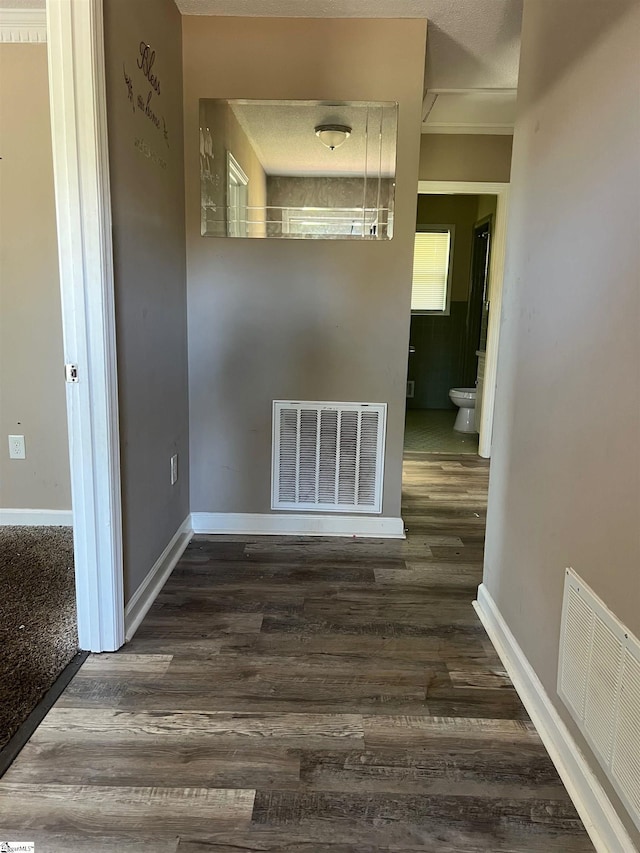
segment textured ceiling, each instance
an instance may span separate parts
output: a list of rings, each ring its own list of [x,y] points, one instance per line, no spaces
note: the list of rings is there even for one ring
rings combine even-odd
[[[516,88],[517,82],[523,0],[174,0],[183,14],[196,15],[320,17],[416,17],[429,19],[426,83],[429,88]],[[44,8],[45,0],[0,0],[0,8]]]
[[[273,104],[255,101],[242,103],[231,102],[233,111],[250,141],[267,174],[289,176],[363,176],[365,161],[370,175],[380,172],[383,177],[392,177],[395,173],[396,108],[383,109],[373,106],[368,108],[352,105],[322,106],[311,103]],[[341,124],[352,128],[351,136],[336,151],[331,151],[323,145],[313,131],[319,124]],[[382,147],[378,144],[382,120]],[[367,143],[367,122],[369,130]]]
[[[428,88],[515,88],[517,84],[522,8],[522,0],[175,0],[182,14],[195,15],[320,17],[415,17],[428,19],[427,84]]]

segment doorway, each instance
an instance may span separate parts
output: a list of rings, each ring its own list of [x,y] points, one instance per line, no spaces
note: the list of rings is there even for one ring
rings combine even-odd
[[[481,407],[478,413],[478,452],[481,457],[490,458],[491,450],[499,342],[506,242],[506,230],[509,201],[509,183],[473,181],[418,181],[418,194],[447,195],[469,194],[481,197],[495,196],[496,202],[489,265],[489,280],[487,290],[488,311],[486,337],[486,356],[485,356]]]
[[[0,693],[0,775],[8,764],[17,734],[78,651],[68,433],[63,369],[63,341],[56,241],[56,221],[49,114],[49,95],[46,44],[25,42],[0,43],[0,150],[2,154],[0,193],[0,428],[3,438],[0,460]],[[29,80],[29,99],[15,82],[19,80]]]
[[[488,290],[491,235],[497,204],[496,196],[471,194],[433,194],[421,193],[418,198],[413,280],[405,430],[405,450],[410,451],[477,455],[479,448],[475,406],[479,363],[484,360],[481,354],[481,335],[488,325]]]

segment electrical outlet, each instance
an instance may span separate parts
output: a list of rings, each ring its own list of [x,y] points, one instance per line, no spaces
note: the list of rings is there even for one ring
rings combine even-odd
[[[8,435],[9,447],[9,457],[12,459],[26,459],[25,439],[23,435]]]
[[[177,482],[178,478],[178,454],[174,454],[171,458],[170,461],[171,481],[171,485],[173,485]]]

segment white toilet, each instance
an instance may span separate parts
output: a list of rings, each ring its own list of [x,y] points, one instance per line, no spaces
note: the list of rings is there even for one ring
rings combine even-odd
[[[476,398],[476,388],[454,388],[449,390],[449,396],[451,400],[459,409],[453,429],[458,432],[465,433],[476,433],[474,421]]]

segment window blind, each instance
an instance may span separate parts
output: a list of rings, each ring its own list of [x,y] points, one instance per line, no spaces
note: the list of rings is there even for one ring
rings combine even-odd
[[[418,232],[415,236],[414,261],[411,311],[445,311],[447,306],[447,291],[451,235],[449,231]]]

